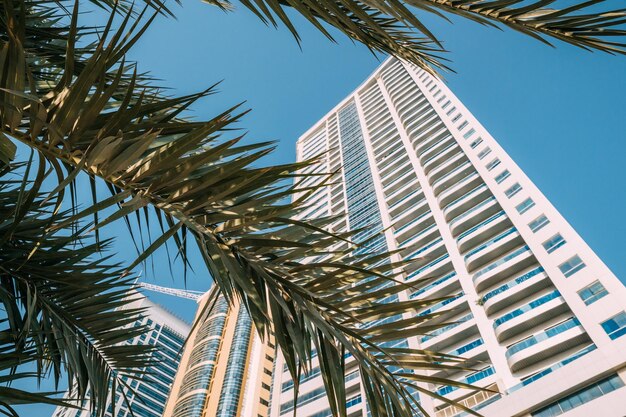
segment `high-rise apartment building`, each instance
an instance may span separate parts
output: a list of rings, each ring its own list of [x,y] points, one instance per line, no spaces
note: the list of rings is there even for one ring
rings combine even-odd
[[[163,417],[233,417],[244,416],[267,417],[274,358],[274,346],[271,339],[263,343],[255,331],[251,320],[245,309],[235,306],[229,306],[225,299],[220,296],[212,307],[208,306],[210,298],[208,293],[199,299],[199,307],[195,319],[196,325],[191,333],[180,363],[180,367],[171,391]]]
[[[134,392],[120,386],[116,394],[115,417],[139,416],[146,417],[162,417],[166,401],[176,374],[181,355],[179,355],[190,329],[189,325],[166,310],[142,296],[132,293],[137,299],[124,307],[132,309],[145,309],[144,318],[135,324],[148,326],[149,331],[126,342],[131,344],[155,346],[157,350],[153,353],[156,364],[150,368],[150,372],[128,382]],[[53,417],[90,417],[89,404],[85,402],[83,410],[59,407],[55,410]],[[113,408],[110,404],[105,416],[111,417]],[[124,394],[128,400],[128,404],[124,399]],[[125,390],[122,396],[121,390]]]
[[[403,272],[406,282],[432,277],[432,283],[416,292],[406,291],[398,299],[451,297],[417,314],[442,312],[439,321],[454,322],[434,332],[401,342],[408,346],[460,355],[474,362],[476,370],[456,373],[429,372],[429,376],[443,376],[498,392],[475,391],[448,385],[422,384],[425,389],[478,410],[487,417],[550,416],[583,416],[622,417],[626,415],[626,335],[626,289],[467,109],[439,79],[411,65],[389,58],[360,86],[302,136],[297,143],[298,161],[327,152],[318,164],[307,168],[307,172],[337,172],[334,182],[309,197],[310,208],[301,215],[306,218],[347,213],[347,217],[334,223],[334,231],[350,230],[366,227],[354,239],[368,242],[368,250],[401,250],[398,259],[415,259]],[[331,417],[318,367],[314,363],[311,374],[304,376],[299,390],[298,417]],[[293,384],[279,355],[273,384],[272,417],[284,417],[293,415]],[[355,366],[346,374],[348,417],[367,417],[366,398]],[[435,417],[455,417],[467,414],[443,401],[421,394],[420,403]],[[320,177],[310,176],[301,185],[317,183]]]

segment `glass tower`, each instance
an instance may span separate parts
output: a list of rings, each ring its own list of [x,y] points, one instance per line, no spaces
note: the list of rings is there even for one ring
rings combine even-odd
[[[266,417],[268,410],[275,348],[270,337],[268,342],[262,343],[247,312],[237,305],[231,307],[221,295],[211,309],[206,305],[211,301],[207,293],[200,299],[195,328],[191,333],[183,354],[177,375],[162,417],[232,417],[243,416]]]
[[[146,297],[142,297],[125,307],[129,308],[146,309],[143,320],[135,324],[140,325],[148,325],[150,331],[127,342],[129,344],[153,345],[158,349],[153,353],[156,364],[150,368],[150,372],[137,379],[130,380],[130,385],[133,389],[134,393],[125,388],[120,388],[129,400],[130,406],[124,401],[124,397],[120,392],[116,393],[116,404],[115,409],[117,417],[137,416],[148,417],[162,417],[166,401],[176,374],[179,362],[181,357],[180,352],[191,326],[164,309],[150,301]],[[89,405],[85,403],[85,410],[81,410],[59,407],[55,411],[52,417],[90,417]],[[112,417],[112,405],[109,405],[105,417]]]
[[[439,312],[440,322],[454,322],[432,333],[403,341],[404,345],[463,356],[478,366],[472,371],[452,373],[445,371],[429,372],[429,376],[450,378],[493,390],[479,391],[438,384],[421,384],[423,388],[474,409],[488,417],[528,416],[593,415],[623,417],[626,413],[626,336],[626,289],[476,119],[439,79],[416,67],[394,59],[387,59],[367,80],[310,129],[297,142],[298,161],[322,154],[320,162],[304,170],[308,173],[336,172],[330,185],[308,197],[309,206],[301,218],[346,214],[330,226],[337,232],[360,229],[354,240],[365,242],[368,251],[400,251],[394,260],[413,259],[402,275],[407,282],[429,278],[432,283],[418,291],[400,293],[400,300],[448,298],[416,314]],[[298,417],[331,417],[318,368],[314,365],[311,374],[303,376],[298,399]],[[271,417],[293,416],[293,384],[279,354],[273,383]],[[369,413],[355,365],[346,374],[348,417],[365,417]],[[435,417],[461,417],[465,412],[443,401],[422,394],[420,402]],[[300,184],[307,187],[325,179],[311,175]]]

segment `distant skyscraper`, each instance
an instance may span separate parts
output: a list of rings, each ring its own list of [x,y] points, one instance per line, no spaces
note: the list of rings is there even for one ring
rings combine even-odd
[[[143,320],[135,324],[140,325],[146,325],[152,330],[127,342],[129,344],[153,345],[159,349],[153,354],[157,362],[151,369],[151,373],[130,381],[130,385],[137,395],[122,387],[130,403],[130,411],[122,395],[116,394],[116,417],[138,416],[147,417],[162,417],[166,401],[180,361],[180,351],[190,330],[190,326],[169,312],[142,296],[140,299],[129,304],[126,308],[146,309]],[[84,411],[61,407],[58,407],[52,417],[90,417],[89,408],[87,404]],[[112,406],[109,405],[106,416],[111,417]]]
[[[224,297],[219,297],[209,315],[204,318],[203,314],[209,300],[208,293],[199,300],[199,307],[195,320],[198,324],[189,337],[189,341],[185,349],[163,417],[230,417],[243,416],[266,417],[268,412],[272,371],[274,356],[274,346],[271,340],[263,344],[255,331],[250,318],[244,309],[238,307],[229,307]]]
[[[626,289],[467,109],[439,79],[413,66],[389,58],[356,90],[302,136],[297,143],[297,157],[299,161],[327,152],[320,164],[307,168],[306,172],[337,172],[333,185],[315,192],[308,200],[311,206],[301,217],[308,218],[347,213],[347,219],[334,222],[334,231],[364,228],[354,239],[369,239],[368,250],[402,250],[396,259],[416,259],[405,271],[406,282],[432,277],[432,283],[418,292],[403,292],[398,299],[453,297],[428,307],[418,314],[443,312],[438,321],[456,322],[430,334],[401,341],[396,346],[410,346],[463,356],[480,365],[475,371],[449,373],[445,371],[429,372],[430,377],[447,377],[500,392],[477,391],[436,384],[422,384],[422,388],[478,410],[487,417],[550,416],[587,416],[620,417],[626,416],[626,335]],[[303,377],[299,392],[298,417],[327,417],[331,415],[319,370],[314,362],[311,374]],[[293,415],[293,384],[279,355],[273,387],[272,417],[284,417]],[[367,417],[367,406],[356,366],[348,367],[347,380],[348,417]],[[456,417],[467,414],[443,401],[421,395],[421,404],[435,417]],[[321,181],[313,175],[302,182],[303,186]]]

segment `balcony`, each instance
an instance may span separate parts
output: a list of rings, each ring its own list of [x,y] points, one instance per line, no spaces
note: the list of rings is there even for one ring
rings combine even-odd
[[[462,152],[453,156],[448,160],[442,164],[438,167],[434,168],[428,175],[429,181],[432,183],[444,176],[449,172],[459,166],[469,161],[465,153]]]
[[[568,306],[557,290],[553,290],[518,308],[504,315],[497,318],[494,322],[494,329],[496,337],[499,342],[509,339],[548,321],[557,317],[561,314],[569,311]]]
[[[405,281],[409,281],[431,277],[437,277],[442,276],[452,270],[452,265],[450,262],[449,255],[450,254],[446,253],[436,258],[412,272],[405,278]],[[409,270],[406,267],[405,270]]]
[[[404,212],[409,209],[418,205],[425,201],[423,193],[420,192],[416,193],[410,193],[405,196],[394,203],[388,207],[388,211],[391,218],[395,217],[399,214]]]
[[[424,149],[422,152],[418,153],[419,158],[423,161],[427,161],[445,149],[456,143],[456,140],[451,136],[445,136],[444,139],[433,143],[432,145]]]
[[[421,157],[423,154],[437,145],[446,141],[452,138],[449,132],[442,132],[442,133],[435,135],[430,136],[430,137],[416,146],[415,145],[416,154]]]
[[[489,366],[484,369],[461,378],[454,378],[460,382],[473,385],[487,386],[495,382],[496,378],[494,366]],[[463,397],[476,390],[469,390],[465,388],[460,388],[456,386],[444,386],[437,389],[436,393],[443,396],[452,401],[458,400]],[[447,403],[440,400],[435,400],[433,405],[439,406]]]
[[[474,171],[465,177],[461,179],[455,184],[446,189],[440,194],[437,196],[440,207],[444,207],[451,202],[464,195],[483,183],[482,179],[478,173]]]
[[[505,215],[504,211],[500,211],[460,234],[457,238],[457,245],[461,253],[465,253],[490,239],[500,233],[512,227],[512,224],[509,218]]]
[[[487,263],[516,247],[518,247],[524,242],[517,230],[513,227],[497,235],[486,242],[470,250],[464,257],[465,263],[469,272],[473,271],[483,266]]]
[[[532,264],[536,263],[536,259],[528,246],[524,246],[513,251],[475,273],[472,279],[476,290],[480,292],[492,286],[506,278],[510,277],[526,268]]]
[[[498,287],[485,294],[481,299],[483,307],[488,315],[493,314],[541,290],[550,286],[551,282],[543,268],[539,266],[533,266],[530,270]]]
[[[400,173],[396,173],[398,176],[381,179],[383,186],[384,191],[386,194],[390,195],[397,191],[397,190],[410,183],[416,183],[417,179],[413,170],[412,167],[408,167],[404,172]]]
[[[407,216],[403,215],[399,220],[396,220],[393,227],[396,240],[402,244],[408,240],[415,236],[427,227],[434,223],[434,219],[431,212],[427,208],[419,213],[416,209],[411,211],[414,216]],[[402,220],[406,220],[408,218],[410,219],[403,224],[402,225]]]
[[[468,161],[462,163],[432,183],[431,186],[435,194],[438,195],[446,189],[451,186],[457,183],[463,178],[464,178],[472,172],[476,172],[474,168]]]
[[[429,265],[435,260],[440,259],[443,255],[447,255],[446,248],[441,238],[437,238],[420,248],[412,252],[404,257],[404,260],[412,260],[409,264],[404,267],[404,270],[411,275],[416,271],[420,270]],[[433,273],[426,276],[433,276],[437,277],[441,275],[440,273],[435,273],[434,270],[439,265],[435,264],[433,265]],[[413,244],[412,249],[418,246]]]
[[[437,154],[428,159],[423,161],[422,165],[426,174],[428,175],[430,171],[431,171],[440,166],[448,166],[449,160],[458,154],[464,154],[462,150],[457,143],[453,143],[441,151]]]
[[[417,193],[422,191],[421,188],[416,181],[414,182],[406,182],[399,187],[394,188],[393,192],[385,192],[385,197],[388,204],[393,204],[399,199],[404,197],[406,193]]]
[[[427,242],[435,236],[440,235],[437,228],[433,218],[431,217],[425,216],[417,219],[422,221],[420,223],[414,225],[416,228],[418,224],[423,225],[417,230],[413,229],[415,232],[404,240],[398,238],[399,246],[402,248],[406,248],[415,246]],[[430,212],[426,213],[430,215]]]
[[[467,313],[460,317],[448,320],[452,323],[421,337],[420,342],[421,348],[434,351],[441,351],[446,348],[452,346],[456,341],[466,339],[474,335],[478,335],[479,333],[475,322],[471,313]]]
[[[512,372],[517,372],[529,366],[547,359],[555,355],[573,348],[583,343],[588,341],[588,337],[584,330],[576,318],[572,317],[554,326],[548,328],[536,334],[514,344],[508,347],[505,355],[508,364]]]
[[[484,200],[473,207],[460,214],[449,222],[449,226],[454,237],[456,237],[465,231],[475,226],[489,217],[502,210],[496,199],[492,196]]]
[[[410,299],[421,298],[436,298],[444,295],[461,291],[461,287],[455,272],[453,271],[440,278],[437,279],[422,288],[411,293],[409,297]]]
[[[406,248],[406,252],[411,252],[406,255],[402,256],[406,260],[412,260],[419,259],[426,256],[430,253],[435,252],[439,248],[443,246],[443,239],[440,237],[438,237],[433,240],[425,245],[418,248],[419,249],[413,250],[419,245],[412,245]]]
[[[454,201],[447,204],[447,206],[443,207],[443,213],[447,221],[449,221],[454,218],[473,207],[491,195],[488,188],[485,184],[482,184]]]

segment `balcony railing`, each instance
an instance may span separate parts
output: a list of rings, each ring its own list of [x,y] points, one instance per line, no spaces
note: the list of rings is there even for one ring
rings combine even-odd
[[[463,383],[472,384],[489,376],[495,373],[494,367],[490,366],[489,367],[466,377],[459,381]],[[460,388],[457,386],[449,386],[449,385],[438,389],[437,392],[438,395],[445,395],[450,393]]]
[[[505,353],[505,357],[508,359],[514,354],[560,334],[573,328],[580,326],[578,319],[574,317],[572,317],[557,325],[552,327],[551,327],[537,334],[510,346]]]
[[[471,214],[476,212],[478,210],[491,202],[496,201],[495,196],[494,198],[493,196],[486,199],[480,203],[468,210],[464,212],[457,216],[449,222],[450,227],[453,227],[457,222],[466,218]]]
[[[407,256],[406,259],[410,260],[416,258],[417,256],[443,241],[444,240],[440,237],[440,238],[436,239],[430,243],[423,247],[422,247],[414,252]]]
[[[473,283],[481,276],[503,264],[516,257],[531,250],[528,246],[524,246],[520,248],[502,258],[486,267],[480,270],[474,274],[473,279]]]
[[[405,280],[407,281],[417,276],[428,269],[432,267],[449,258],[449,253],[448,255],[447,253],[436,259],[408,275],[406,279]]]
[[[545,271],[543,267],[538,267],[513,280],[512,280],[489,292],[482,297],[481,301],[483,303],[491,298],[516,286]]]
[[[419,313],[418,316],[423,316],[428,314],[433,313],[440,309],[446,305],[451,303],[457,300],[462,297],[463,297],[464,294],[462,292],[452,297],[439,302],[433,305],[429,308]]]
[[[419,342],[423,343],[444,333],[462,324],[463,323],[468,321],[473,318],[472,314],[470,313],[460,318],[453,323],[449,325],[431,332],[421,338]]]
[[[479,229],[488,224],[501,217],[505,215],[505,211],[500,211],[487,219],[481,222],[473,227],[462,233],[457,237],[457,241],[461,240],[461,239]]]
[[[500,317],[494,321],[493,325],[494,329],[506,322],[525,313],[534,309],[552,300],[560,297],[560,293],[557,289],[531,302]]]
[[[452,207],[473,193],[479,190],[480,189],[487,189],[487,185],[485,184],[481,184],[453,201],[449,203],[445,206],[443,210],[445,214],[446,213],[449,212]]]
[[[449,280],[455,276],[456,276],[456,272],[451,272],[443,277],[420,289],[420,290],[416,291],[410,295],[411,299],[415,298],[429,290]]]
[[[495,243],[499,241],[512,234],[517,232],[517,230],[514,226],[513,228],[509,229],[477,247],[468,252],[464,257],[465,261],[471,256],[485,249]]]
[[[416,223],[422,219],[432,213],[429,210],[424,213],[423,213],[414,219],[406,223],[406,224],[399,228],[395,230],[395,235],[401,234],[402,232]]]

